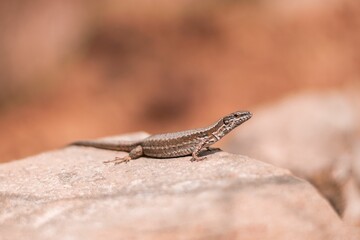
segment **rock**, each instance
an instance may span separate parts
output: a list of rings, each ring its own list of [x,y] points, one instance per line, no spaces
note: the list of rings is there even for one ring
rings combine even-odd
[[[344,186],[343,195],[344,193],[344,204],[346,207],[343,214],[343,219],[347,222],[355,226],[360,227],[360,141],[355,143],[355,148],[353,154],[354,157],[352,163],[350,172],[351,176]]]
[[[353,178],[346,182],[346,183],[343,190],[344,198],[345,203],[344,204],[346,207],[343,214],[343,218],[345,222],[350,224],[354,226],[360,226],[360,195],[359,186],[358,186]]]
[[[220,152],[208,154],[207,160],[199,162],[190,162],[188,157],[169,159],[142,158],[118,165],[106,165],[101,162],[125,154],[117,152],[83,147],[71,146],[24,159],[0,165],[0,239],[281,239],[356,239],[354,233],[344,226],[342,221],[328,203],[309,183],[294,176],[286,170],[243,156]],[[126,137],[135,140],[138,135]]]
[[[345,189],[354,189],[350,187],[345,187],[350,180],[354,178],[354,167],[360,160],[354,153],[360,136],[355,133],[359,132],[359,110],[356,106],[354,99],[346,92],[335,91],[326,93],[305,93],[293,96],[254,112],[254,117],[238,133],[225,149],[231,152],[244,154],[290,170],[296,175],[308,180],[316,186],[319,190],[332,204],[339,214],[348,213],[346,203],[350,201],[352,206],[356,205],[360,207],[360,199],[344,199],[348,196],[356,196],[356,194],[344,194]]]

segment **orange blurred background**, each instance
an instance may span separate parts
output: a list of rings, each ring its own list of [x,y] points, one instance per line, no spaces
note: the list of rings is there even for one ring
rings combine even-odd
[[[62,146],[72,141],[143,130],[152,133],[174,131],[204,126],[213,122],[224,114],[237,110],[250,110],[289,94],[306,89],[326,89],[352,86],[359,87],[360,65],[360,0],[336,0],[326,1],[244,0],[172,1],[158,0],[106,1],[58,0],[53,1],[35,0],[30,2],[16,1],[0,1],[0,161],[8,161]]]

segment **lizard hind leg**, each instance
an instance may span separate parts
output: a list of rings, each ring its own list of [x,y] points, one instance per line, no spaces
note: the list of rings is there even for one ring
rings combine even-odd
[[[142,156],[143,156],[143,150],[142,146],[138,145],[138,146],[132,149],[129,153],[129,154],[123,157],[116,157],[115,159],[107,161],[104,161],[104,163],[109,163],[113,162],[116,165],[124,162],[126,163],[133,159],[136,159]]]

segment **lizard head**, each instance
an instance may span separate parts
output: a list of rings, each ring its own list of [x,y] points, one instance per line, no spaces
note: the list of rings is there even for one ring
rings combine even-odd
[[[226,132],[229,132],[235,128],[251,118],[252,116],[252,114],[250,112],[246,111],[238,111],[233,113],[232,113],[224,117],[223,116],[222,122]]]

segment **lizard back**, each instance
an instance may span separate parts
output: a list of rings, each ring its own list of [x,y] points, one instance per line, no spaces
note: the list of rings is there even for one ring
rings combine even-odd
[[[205,138],[209,136],[222,124],[218,121],[212,125],[208,127],[189,130],[171,133],[159,134],[153,135],[146,138],[142,141],[141,145],[143,149],[144,155],[151,157],[163,158],[176,157],[191,155],[194,150],[199,143]]]

